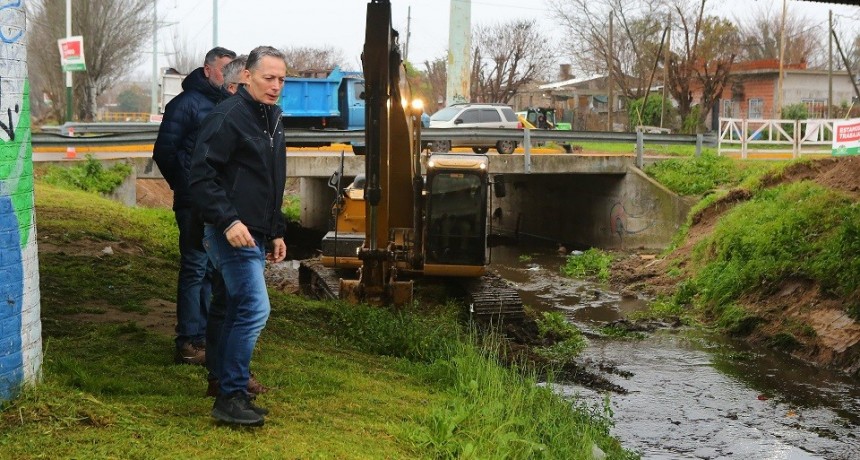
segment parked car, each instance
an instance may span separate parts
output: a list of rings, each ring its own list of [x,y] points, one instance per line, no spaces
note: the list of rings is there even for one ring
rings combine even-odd
[[[429,128],[522,128],[512,108],[503,104],[469,103],[467,104],[457,104],[444,108],[431,116]],[[437,152],[447,152],[453,147],[471,147],[475,153],[484,154],[491,148],[495,148],[500,154],[511,154],[517,146],[517,142],[512,140],[500,140],[488,146],[486,141],[481,142],[465,140],[456,140],[452,141],[436,141],[432,143],[431,150]]]

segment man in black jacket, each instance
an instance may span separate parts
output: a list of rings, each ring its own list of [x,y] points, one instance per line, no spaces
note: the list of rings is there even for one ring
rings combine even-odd
[[[285,55],[273,47],[258,47],[250,52],[244,73],[247,84],[241,87],[236,95],[219,104],[203,122],[193,154],[190,185],[193,197],[205,221],[203,244],[210,259],[223,278],[227,293],[227,308],[218,343],[216,353],[219,393],[212,410],[212,416],[220,421],[232,424],[259,426],[263,424],[266,410],[253,404],[247,391],[250,360],[256,341],[268,318],[270,307],[264,276],[265,260],[279,262],[287,256],[284,240],[285,225],[281,211],[286,175],[285,141],[278,102],[286,74]]]
[[[205,364],[205,337],[207,316],[211,294],[210,272],[207,255],[202,246],[203,222],[198,211],[194,207],[189,188],[191,156],[201,123],[217,103],[229,95],[220,88],[224,82],[222,67],[236,57],[235,52],[217,46],[207,53],[202,67],[196,69],[182,81],[183,92],[167,104],[153,151],[153,157],[162,174],[174,192],[174,212],[179,231],[180,268],[178,275],[175,363]]]

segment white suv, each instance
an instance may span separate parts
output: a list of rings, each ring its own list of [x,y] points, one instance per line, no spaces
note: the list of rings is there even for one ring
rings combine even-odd
[[[475,103],[456,104],[440,110],[431,116],[429,128],[521,128],[517,116],[509,106],[502,104]],[[431,144],[431,150],[438,152],[445,152],[450,151],[451,147],[471,147],[475,153],[484,154],[493,146],[501,154],[512,154],[517,145],[516,141],[510,140],[500,140],[488,146],[486,141],[478,142],[467,140],[457,140],[453,141],[436,141]]]

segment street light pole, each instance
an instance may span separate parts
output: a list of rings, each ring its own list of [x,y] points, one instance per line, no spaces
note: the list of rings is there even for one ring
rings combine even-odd
[[[151,101],[150,114],[156,114],[158,110],[158,65],[157,63],[158,59],[157,30],[158,32],[157,17],[157,0],[153,0],[153,15],[152,20],[153,22],[152,37],[153,48],[152,65],[151,96]]]
[[[218,46],[218,0],[213,0],[213,48]]]
[[[71,71],[66,71],[65,81],[66,85],[66,121],[72,121],[73,112],[72,90],[73,83]],[[72,13],[71,0],[66,0],[66,38],[71,38],[71,19]]]

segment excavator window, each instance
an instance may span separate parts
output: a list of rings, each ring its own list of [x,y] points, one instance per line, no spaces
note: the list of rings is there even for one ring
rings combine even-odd
[[[481,176],[471,173],[452,173],[440,172],[428,177],[427,225],[427,261],[435,264],[483,265],[485,261],[486,233],[486,188],[482,184]]]

